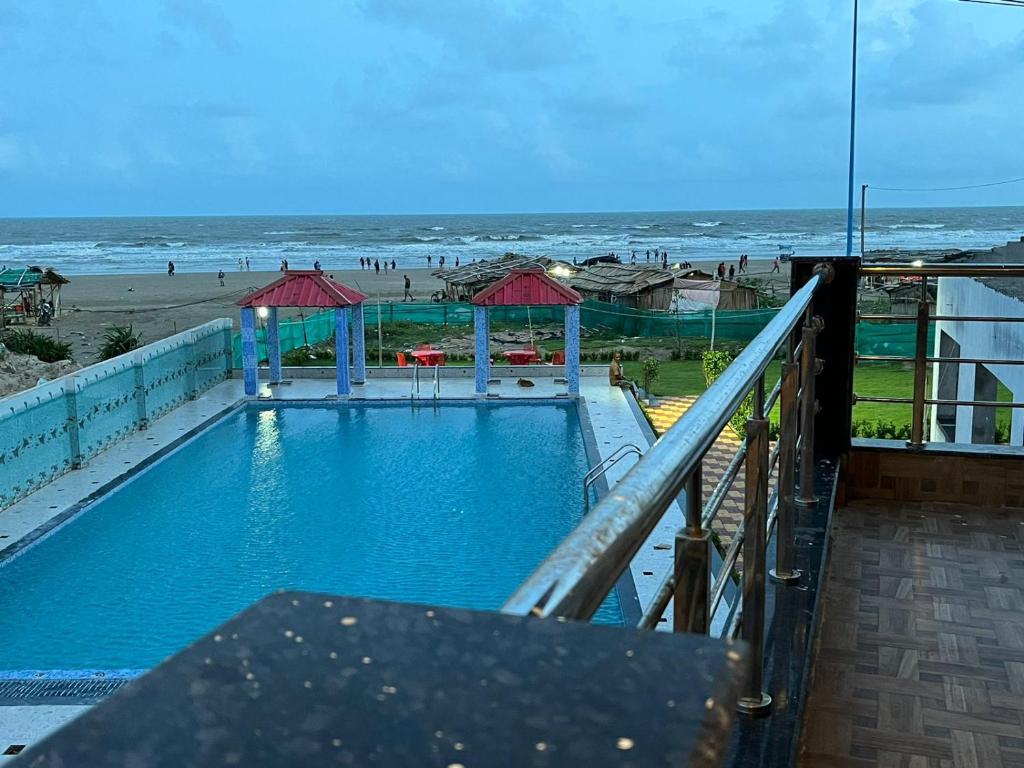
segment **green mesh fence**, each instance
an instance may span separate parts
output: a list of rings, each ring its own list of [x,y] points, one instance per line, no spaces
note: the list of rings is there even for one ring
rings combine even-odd
[[[778,313],[779,309],[723,311],[674,314],[641,310],[588,299],[581,308],[581,326],[624,337],[711,338],[713,326],[715,338],[742,341],[751,341]],[[379,307],[381,321],[385,324],[401,322],[438,325],[472,326],[473,305],[458,303],[440,304],[382,303]],[[857,328],[856,345],[858,354],[913,356],[915,343],[914,323],[862,323]],[[326,341],[334,336],[334,311],[325,311],[303,318],[280,322],[281,347],[283,352]],[[549,325],[564,322],[563,307],[491,307],[490,312],[491,324]],[[365,321],[369,337],[378,319],[378,304],[368,303],[364,307]],[[257,327],[258,354],[261,360],[266,360],[266,329]],[[241,367],[241,335],[236,333],[233,340],[234,367]],[[934,325],[929,331],[929,350],[934,340]]]
[[[859,355],[882,355],[911,357],[915,356],[916,340],[915,322],[882,323],[862,321],[857,325],[856,340],[856,348]],[[935,330],[935,323],[929,325],[927,351],[934,350]]]

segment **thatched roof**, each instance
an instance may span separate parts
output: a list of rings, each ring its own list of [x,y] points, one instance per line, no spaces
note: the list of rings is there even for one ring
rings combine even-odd
[[[536,256],[532,257],[507,254],[499,258],[474,262],[452,269],[432,271],[432,276],[442,279],[450,286],[476,286],[489,285],[504,277],[515,269],[541,268],[545,270],[558,262],[544,256]]]
[[[575,289],[584,293],[610,293],[614,295],[631,295],[673,282],[677,275],[674,271],[639,265],[613,264],[595,264],[567,278],[566,282]]]

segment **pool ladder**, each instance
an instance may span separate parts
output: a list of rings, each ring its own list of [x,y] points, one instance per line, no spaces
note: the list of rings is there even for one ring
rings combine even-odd
[[[419,397],[420,389],[420,365],[414,365],[412,373],[412,385],[410,397],[411,400]],[[435,365],[433,375],[433,397],[435,401],[439,399],[440,395],[440,384],[439,365]]]
[[[622,459],[630,455],[635,455],[639,461],[643,451],[636,445],[632,443],[627,443],[622,445],[588,471],[584,478],[583,485],[583,498],[585,511],[589,511],[589,491],[592,484]]]

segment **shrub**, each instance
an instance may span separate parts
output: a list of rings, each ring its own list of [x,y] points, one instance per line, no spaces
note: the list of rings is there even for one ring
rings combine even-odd
[[[649,393],[653,384],[660,377],[660,363],[655,357],[648,357],[643,360],[641,370],[641,380],[643,389]]]
[[[34,356],[43,362],[49,363],[71,359],[71,348],[69,344],[58,341],[46,335],[28,329],[8,330],[0,335],[0,339],[10,352]]]
[[[899,440],[910,440],[912,429],[910,423],[897,423],[890,420],[877,419],[873,420],[858,420],[853,422],[852,433],[854,437]]]
[[[709,387],[729,366],[733,362],[734,356],[729,352],[722,350],[706,350],[702,356],[702,365],[706,383]],[[730,419],[729,423],[738,436],[745,437],[746,422],[753,415],[753,393],[749,393],[744,399],[735,413]]]
[[[133,327],[130,325],[126,327],[116,325],[106,332],[103,343],[98,352],[98,360],[103,361],[124,354],[138,348],[141,344],[142,336],[133,332]]]

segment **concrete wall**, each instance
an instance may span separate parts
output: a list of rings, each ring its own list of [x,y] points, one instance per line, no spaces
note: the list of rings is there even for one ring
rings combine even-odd
[[[942,333],[946,334],[960,345],[960,358],[975,358],[1024,360],[1024,323],[998,323],[951,321],[938,321],[933,355],[939,356]],[[940,278],[935,312],[940,315],[1010,317],[1024,317],[1024,302],[1005,295],[972,278]],[[985,365],[987,369],[1012,392],[1014,402],[1024,402],[1024,365]],[[974,443],[975,408],[971,406],[957,406],[956,411],[955,443]],[[957,399],[964,400],[978,399],[975,394],[978,384],[975,364],[964,363],[959,365]],[[1013,409],[1010,443],[1014,446],[1024,446],[1024,412],[1020,409]],[[946,437],[936,422],[936,409],[932,408],[931,441],[946,442]],[[939,364],[933,364],[932,397],[938,397]],[[984,414],[978,413],[980,423]]]

